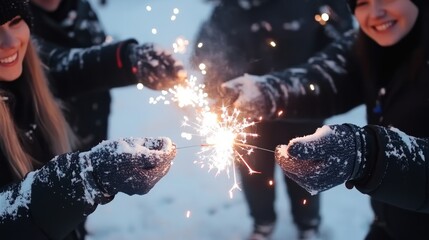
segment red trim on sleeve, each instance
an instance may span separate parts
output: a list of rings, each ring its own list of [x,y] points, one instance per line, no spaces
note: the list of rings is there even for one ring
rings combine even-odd
[[[116,59],[118,68],[122,68],[123,66],[123,64],[121,58],[121,50],[123,43],[122,44],[121,42],[116,50]]]

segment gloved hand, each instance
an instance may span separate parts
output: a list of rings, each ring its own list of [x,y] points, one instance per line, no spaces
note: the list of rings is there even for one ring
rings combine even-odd
[[[167,172],[176,153],[175,147],[168,138],[126,138],[116,141],[104,141],[89,151],[81,153],[79,157],[88,161],[93,169],[93,175],[96,183],[102,192],[111,196],[119,192],[125,193],[129,195],[138,194],[146,194]]]
[[[280,145],[276,148],[275,153],[276,160],[287,176],[289,177],[313,195],[336,186],[350,180],[358,179],[362,176],[365,163],[367,154],[366,149],[366,129],[350,124],[344,124],[342,125],[326,125],[318,129],[313,135],[297,138],[290,141],[288,145]]]
[[[130,195],[147,193],[167,172],[176,153],[175,145],[167,138],[125,138],[113,141],[104,141],[87,152],[73,152],[57,156],[39,169],[28,173],[21,182],[17,182],[0,191],[0,199],[7,199],[5,209],[13,209],[0,218],[2,229],[12,226],[16,226],[16,221],[27,221],[38,226],[49,239],[63,239],[68,234],[91,213],[95,210],[98,204],[104,204],[112,200],[114,195],[120,191]],[[12,225],[4,224],[5,220]],[[46,209],[51,209],[47,215]]]
[[[147,87],[154,90],[164,90],[184,82],[186,78],[186,73],[183,67],[183,65],[174,59],[171,54],[161,49],[150,43],[147,43],[142,45],[132,44],[128,47],[129,58],[133,67],[133,72],[135,73],[137,80]]]
[[[264,119],[269,119],[274,117],[278,109],[279,101],[281,101],[280,89],[278,89],[279,83],[278,85],[279,79],[270,75],[257,76],[253,75],[245,74],[243,76],[233,79],[222,84],[221,87],[225,97],[228,99],[232,99],[233,107],[237,108],[246,117],[253,119],[258,119],[262,117]]]

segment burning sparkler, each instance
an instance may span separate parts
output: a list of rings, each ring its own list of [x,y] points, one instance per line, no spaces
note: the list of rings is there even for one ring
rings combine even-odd
[[[210,171],[216,168],[216,174],[218,174],[222,171],[225,171],[229,178],[231,175],[231,171],[234,183],[229,192],[231,197],[234,189],[240,189],[237,180],[236,168],[235,165],[236,159],[246,165],[250,174],[257,173],[247,163],[242,153],[239,152],[238,149],[244,149],[249,155],[253,150],[252,146],[246,144],[248,136],[256,137],[256,134],[245,132],[246,128],[253,126],[256,122],[250,122],[246,119],[240,119],[238,110],[234,109],[231,114],[228,113],[228,109],[222,106],[220,115],[209,111],[202,111],[196,119],[196,122],[190,122],[186,116],[182,126],[188,126],[193,128],[204,141],[201,150],[198,154],[201,164],[203,165],[207,164]],[[188,137],[193,135],[190,133],[183,133]]]
[[[257,137],[257,134],[245,132],[248,128],[256,123],[245,118],[240,118],[240,111],[236,109],[229,109],[224,106],[214,111],[209,107],[208,95],[204,91],[204,84],[198,84],[196,76],[192,76],[182,85],[177,85],[170,89],[162,92],[162,95],[155,98],[150,98],[150,104],[156,104],[159,102],[164,102],[164,104],[176,103],[180,107],[190,107],[194,109],[196,114],[195,119],[184,116],[183,127],[191,127],[192,133],[184,132],[181,134],[183,138],[190,140],[195,136],[201,137],[202,141],[200,145],[201,149],[198,153],[199,160],[197,161],[202,167],[208,166],[209,171],[216,170],[216,175],[224,170],[229,177],[233,177],[234,183],[230,191],[231,198],[234,189],[240,189],[237,181],[236,166],[235,168],[236,161],[246,165],[250,174],[259,173],[250,167],[245,160],[245,155],[250,155],[254,149],[270,150],[264,149],[247,144],[247,137]]]
[[[245,155],[249,155],[256,149],[268,150],[253,146],[247,144],[247,137],[257,137],[256,134],[246,132],[249,127],[256,123],[240,116],[240,112],[236,109],[229,109],[225,106],[220,109],[211,109],[209,102],[208,95],[204,90],[204,84],[200,84],[195,76],[191,76],[183,84],[175,86],[167,90],[161,92],[160,96],[149,98],[149,104],[156,104],[162,102],[165,104],[176,104],[181,108],[187,107],[193,109],[196,117],[192,118],[184,116],[183,127],[189,127],[193,130],[190,132],[184,132],[181,134],[183,138],[190,140],[195,136],[201,137],[201,144],[195,146],[202,148],[198,153],[199,160],[195,162],[200,163],[202,167],[208,166],[209,172],[215,169],[216,175],[225,171],[229,178],[232,175],[234,183],[229,192],[231,197],[234,189],[240,189],[237,181],[236,166],[236,162],[243,164],[248,168],[249,174],[258,173],[250,167],[245,160]],[[184,53],[190,42],[182,37],[178,37],[172,45],[174,53]],[[179,9],[174,7],[171,21],[174,21],[179,13]],[[202,75],[206,74],[206,67],[203,62],[199,66]],[[152,27],[152,34],[158,34],[158,28]],[[150,5],[145,8],[148,12],[153,10]],[[199,42],[197,47],[203,47],[203,43]],[[274,40],[270,45],[275,46]],[[141,90],[143,86],[136,86]]]

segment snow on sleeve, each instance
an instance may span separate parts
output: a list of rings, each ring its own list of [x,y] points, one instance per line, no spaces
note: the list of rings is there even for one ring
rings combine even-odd
[[[17,191],[16,192],[16,188],[13,188],[1,193],[0,194],[0,222],[6,218],[10,218],[14,219],[18,216],[18,212],[20,208],[28,208],[28,206],[31,201],[31,187],[33,183],[34,179],[34,172],[30,172],[26,177],[21,183]]]
[[[399,159],[403,158],[407,160],[408,156],[407,152],[405,152],[405,149],[398,149],[397,145],[398,146],[404,145],[406,146],[408,151],[411,155],[411,160],[415,161],[419,159],[425,162],[425,157],[424,153],[417,140],[417,138],[410,136],[398,129],[394,127],[390,127],[389,129],[396,133],[399,137],[399,141],[403,143],[404,144],[389,144],[388,143],[387,148],[389,151],[386,150],[387,157],[392,155]]]

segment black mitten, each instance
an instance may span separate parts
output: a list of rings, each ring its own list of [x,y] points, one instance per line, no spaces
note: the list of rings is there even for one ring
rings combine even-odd
[[[93,175],[96,182],[104,193],[111,195],[121,192],[131,195],[136,194],[145,194],[166,174],[169,169],[176,152],[174,146],[168,138],[126,138],[118,141],[105,141],[87,152],[80,154],[80,157],[89,161],[93,169]]]
[[[259,76],[246,74],[243,76],[233,79],[222,84],[223,92],[226,99],[233,99],[233,106],[241,111],[244,116],[253,119],[269,119],[274,117],[278,109],[278,103],[281,98],[279,86],[279,79],[270,75]]]
[[[184,82],[186,77],[186,73],[182,64],[175,60],[170,53],[158,48],[153,44],[148,43],[141,45],[131,44],[128,48],[129,55],[137,80],[147,87],[156,90],[164,90]]]
[[[326,125],[319,129],[313,134],[308,136],[292,139],[288,145],[279,145],[276,149],[276,160],[287,176],[288,176],[312,194],[317,194],[317,193],[331,188],[350,180],[359,178],[363,173],[362,167],[364,163],[366,154],[365,149],[365,129],[351,124],[344,124],[342,125]]]

